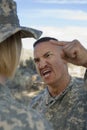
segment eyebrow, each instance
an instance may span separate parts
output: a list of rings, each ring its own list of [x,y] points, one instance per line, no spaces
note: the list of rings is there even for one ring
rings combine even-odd
[[[43,55],[44,57],[48,55],[49,54],[53,54],[51,53],[53,52],[49,51],[47,52]]]
[[[45,57],[49,54],[53,55],[53,53],[49,51],[47,52],[42,56]],[[40,60],[40,58],[34,58],[34,60],[35,62]]]

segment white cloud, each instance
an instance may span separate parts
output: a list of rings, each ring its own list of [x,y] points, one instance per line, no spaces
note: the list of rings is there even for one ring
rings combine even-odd
[[[87,20],[87,12],[85,12],[81,10],[75,10],[61,9],[39,9],[35,10],[24,10],[24,12],[22,11],[24,13],[20,14],[22,18],[23,17],[26,17],[30,19],[31,19],[35,18],[33,19],[38,18],[45,18],[43,17],[48,18],[55,18],[53,19],[58,18],[59,20],[59,18],[71,20]],[[28,12],[31,14],[33,15],[28,15],[27,11]]]
[[[72,1],[68,0],[47,0],[49,1],[45,0],[38,0],[39,2],[46,3],[52,3],[65,4],[76,3],[74,4],[78,3],[81,4],[79,3],[83,4],[81,3],[87,3],[87,1],[85,0],[80,1],[82,0],[70,0]]]
[[[45,16],[58,18],[69,19],[73,20],[71,19],[76,20],[87,20],[87,13],[83,11],[79,10],[66,10],[62,9],[60,10],[56,9],[48,10],[50,9],[46,10],[47,9],[43,10],[40,10],[40,13],[43,14],[42,17]]]
[[[46,3],[52,3],[65,4],[76,3],[74,4],[78,3],[81,4],[79,3],[83,4],[87,3],[87,0],[38,0],[35,2]]]
[[[71,41],[75,39],[78,39],[83,45],[83,46],[87,48],[87,27],[67,27],[63,28],[51,27],[38,27],[38,29],[43,31],[43,33],[42,38],[44,36],[48,36],[58,38],[56,39],[61,40],[64,41],[62,40]],[[26,39],[23,44],[24,48],[28,48],[33,49],[33,44],[35,40],[33,39],[29,40],[31,39]],[[35,28],[37,28],[36,26]]]

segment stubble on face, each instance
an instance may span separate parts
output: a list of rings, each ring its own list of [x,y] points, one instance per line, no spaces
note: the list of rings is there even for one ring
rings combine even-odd
[[[36,62],[36,66],[39,73],[43,79],[47,84],[53,82],[54,79],[54,82],[57,78],[57,81],[60,76],[63,69],[62,66],[63,68],[63,58],[62,60],[63,53],[62,48],[59,46],[60,47],[50,44],[50,42],[46,42],[44,43],[43,41],[43,43],[36,45],[36,47],[34,49],[34,56],[35,58],[33,59],[37,59],[40,63],[40,60],[45,61],[46,61],[45,65],[43,65],[44,66],[40,68],[40,66],[39,68]],[[44,64],[44,62],[42,63]]]

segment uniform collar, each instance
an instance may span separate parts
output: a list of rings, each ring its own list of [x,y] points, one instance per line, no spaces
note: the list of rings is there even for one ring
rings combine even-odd
[[[63,96],[72,88],[74,80],[75,79],[71,77],[70,83],[68,85],[63,91],[64,92],[61,92],[58,96],[52,97],[49,92],[48,88],[45,89],[45,93],[46,101],[46,105],[50,107],[51,106],[55,103],[57,102],[55,101],[60,101]]]

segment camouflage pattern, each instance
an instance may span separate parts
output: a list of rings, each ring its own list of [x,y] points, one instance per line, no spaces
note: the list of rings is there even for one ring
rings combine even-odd
[[[84,75],[84,81],[86,81],[87,83],[87,68]]]
[[[34,112],[30,107],[28,110],[24,108],[21,104],[17,103],[13,98],[9,90],[10,89],[0,84],[0,130],[52,130],[51,126],[49,124],[46,120],[47,119],[41,119],[43,118],[39,115],[38,114],[35,110]]]
[[[2,42],[12,35],[18,32],[22,33],[21,34],[21,38],[32,37],[37,39],[41,36],[42,32],[38,30],[26,27],[24,27],[20,26],[19,21],[17,14],[17,11],[16,2],[15,2],[12,0],[0,0],[0,43]]]
[[[41,92],[38,96],[34,97],[31,102],[30,105],[40,113],[45,115],[48,120],[53,123],[54,129],[55,130],[87,130],[87,91],[85,91],[83,85],[84,87],[84,81],[82,79],[72,78],[70,83],[64,91],[59,95],[55,97],[52,97],[49,93],[47,88]]]

